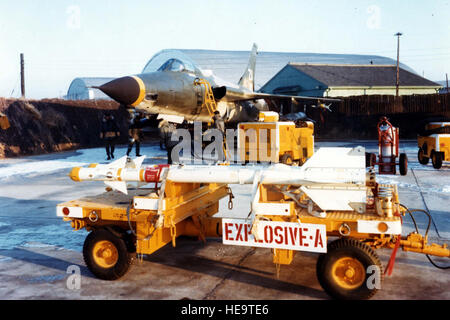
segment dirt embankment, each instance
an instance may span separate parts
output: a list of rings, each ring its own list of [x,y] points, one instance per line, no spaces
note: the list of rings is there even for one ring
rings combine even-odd
[[[127,138],[128,122],[128,112],[124,109],[120,108],[118,103],[111,101],[70,101],[53,99],[49,100],[29,100],[0,98],[0,111],[8,117],[10,127],[5,130],[0,130],[0,158],[62,151],[77,148],[95,147],[103,145],[99,135],[101,122],[104,113],[108,111],[114,116],[119,126],[121,133],[120,143],[125,143]]]

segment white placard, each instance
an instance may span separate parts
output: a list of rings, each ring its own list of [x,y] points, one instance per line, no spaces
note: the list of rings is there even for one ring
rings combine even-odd
[[[292,222],[258,221],[256,228],[257,239],[251,232],[251,224],[242,219],[222,219],[223,244],[234,245],[247,246],[271,248],[288,249],[300,251],[319,252],[325,253],[327,250],[326,225],[322,224],[311,224]]]

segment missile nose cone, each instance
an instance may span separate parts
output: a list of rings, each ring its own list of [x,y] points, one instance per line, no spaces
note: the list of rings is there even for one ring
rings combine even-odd
[[[100,90],[117,102],[127,105],[135,106],[139,104],[144,98],[145,94],[145,86],[143,82],[139,77],[135,76],[127,76],[119,78],[113,80],[98,87],[99,91]]]
[[[81,168],[79,167],[74,167],[69,174],[69,177],[74,181],[81,181],[79,173],[80,173]]]

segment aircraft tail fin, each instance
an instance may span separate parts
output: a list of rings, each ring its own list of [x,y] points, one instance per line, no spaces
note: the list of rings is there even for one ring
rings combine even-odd
[[[248,65],[244,73],[240,79],[238,83],[239,85],[248,89],[252,91],[254,91],[254,80],[255,70],[256,60],[257,50],[257,46],[254,42],[252,49],[249,60]]]

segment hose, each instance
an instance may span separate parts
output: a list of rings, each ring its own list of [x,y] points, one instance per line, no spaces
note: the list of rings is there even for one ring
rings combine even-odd
[[[415,219],[410,210],[405,206],[401,204],[399,205],[402,207],[407,211],[411,218],[415,227],[416,232],[419,233],[419,230]]]
[[[409,209],[405,206],[401,204],[399,205],[404,208],[409,214],[412,220],[415,227],[417,233],[419,233],[418,227],[416,221],[414,217],[413,212],[420,212],[425,213],[428,217],[428,223],[425,235],[425,239],[428,235],[429,229],[432,221],[439,238],[443,238],[439,236],[439,234],[436,225],[433,220],[431,214],[425,210],[419,209],[415,209],[411,210]],[[428,254],[425,254],[430,263],[436,268],[445,270],[450,268],[450,266],[440,266],[435,263]]]
[[[418,182],[417,178],[413,169],[411,169],[411,171],[412,173],[416,183],[419,188],[420,193],[423,203],[427,212],[426,213],[428,214],[430,213],[427,213],[429,210],[422,192],[420,186],[419,182]],[[440,239],[449,241],[450,239],[442,237],[439,232],[435,223],[433,219],[431,218],[431,222],[432,222],[437,235]],[[430,217],[432,216],[428,216]]]
[[[136,240],[144,241],[149,240],[150,240],[156,230],[156,227],[154,223],[153,224],[154,229],[153,230],[147,237],[143,238],[139,238],[133,227],[131,223],[130,214],[130,209],[132,205],[132,203],[130,203],[127,207],[126,212],[129,229],[136,238]]]

